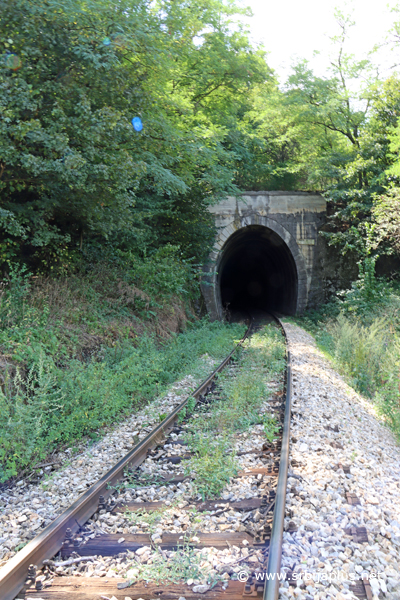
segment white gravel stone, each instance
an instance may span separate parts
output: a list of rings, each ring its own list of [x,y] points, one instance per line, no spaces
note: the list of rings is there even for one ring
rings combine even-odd
[[[171,386],[170,390],[164,397],[156,399],[138,413],[133,414],[118,426],[108,431],[101,440],[89,447],[81,445],[79,454],[71,458],[71,448],[59,453],[53,460],[62,467],[51,472],[50,477],[36,484],[31,484],[24,480],[20,480],[12,487],[7,488],[0,492],[0,539],[4,540],[0,547],[0,568],[15,554],[19,544],[25,543],[34,537],[69,506],[79,495],[99,479],[140,440],[144,438],[159,421],[159,415],[169,413],[190,394],[199,382],[190,375]],[[202,360],[210,373],[215,366],[216,361],[205,355]]]
[[[201,585],[193,586],[192,590],[194,593],[198,593],[203,594],[207,592],[210,588],[210,586],[205,584]]]
[[[282,586],[279,598],[297,598],[301,600],[356,599],[349,589],[358,577],[368,575],[375,600],[387,599],[400,600],[400,518],[400,451],[390,431],[377,417],[373,405],[349,387],[317,348],[313,338],[297,326],[285,323],[292,360],[293,386],[293,411],[290,459],[299,463],[291,466],[288,480],[287,509],[293,513],[286,521],[292,521],[299,527],[295,533],[284,532],[282,568],[312,575],[315,580],[305,589]],[[342,530],[351,527],[366,527],[370,543],[357,543]],[[354,506],[347,503],[346,492],[355,493],[362,504]],[[350,474],[345,474],[339,464],[350,467]]]

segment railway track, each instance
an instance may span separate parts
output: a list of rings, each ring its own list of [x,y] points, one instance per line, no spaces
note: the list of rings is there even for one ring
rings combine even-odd
[[[113,600],[166,598],[170,600],[219,599],[239,600],[248,597],[263,597],[267,600],[277,600],[280,581],[274,577],[265,583],[269,576],[280,572],[288,465],[291,391],[291,368],[288,354],[284,395],[273,395],[270,407],[282,423],[281,438],[251,448],[245,447],[240,454],[244,467],[233,481],[245,483],[250,491],[244,499],[221,498],[209,501],[185,501],[178,504],[162,499],[152,502],[147,493],[156,485],[167,490],[182,489],[190,478],[181,467],[190,456],[184,438],[186,424],[183,416],[195,398],[199,419],[219,394],[217,375],[227,367],[234,377],[237,367],[234,361],[235,352],[261,324],[252,321],[243,339],[210,376],[145,438],[38,536],[30,542],[0,570],[0,600],[12,600],[17,597],[34,600]],[[150,583],[136,578],[134,568],[123,577],[115,577],[108,567],[121,564],[127,559],[136,561],[140,567],[143,562],[166,561],[172,555],[179,560],[199,561],[200,552],[209,557],[213,553],[222,558],[226,550],[231,554],[226,569],[219,568],[221,577],[208,583],[201,579],[182,583]],[[172,531],[131,532],[126,521],[133,516],[150,520],[161,515],[173,522]],[[218,532],[212,525],[210,531],[196,532],[192,516],[198,518],[209,517],[211,523],[218,523]],[[116,523],[114,534],[105,531],[110,523]],[[231,579],[232,567],[237,576],[236,580]],[[136,496],[135,500],[130,499],[132,488]],[[88,574],[88,565],[95,566]],[[145,501],[137,501],[140,494]]]

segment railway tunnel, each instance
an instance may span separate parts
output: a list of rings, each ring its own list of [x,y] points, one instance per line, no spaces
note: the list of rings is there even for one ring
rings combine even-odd
[[[308,307],[314,306],[322,296],[323,273],[317,247],[319,231],[326,221],[326,200],[317,193],[296,191],[245,191],[241,197],[227,197],[208,209],[214,216],[217,232],[214,246],[204,266],[201,286],[206,310],[212,320],[222,320],[229,317],[228,312],[250,309],[272,310],[284,314],[300,314]]]
[[[296,313],[298,281],[296,265],[290,250],[282,238],[269,228],[261,226],[254,225],[240,230],[230,236],[222,253],[221,259],[218,270],[218,281],[221,303],[224,309],[231,312],[246,310],[252,308],[267,310],[272,310],[285,314],[292,314]]]

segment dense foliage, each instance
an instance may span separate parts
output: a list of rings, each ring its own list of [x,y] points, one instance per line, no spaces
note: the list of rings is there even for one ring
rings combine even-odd
[[[116,249],[145,255],[168,243],[180,247],[184,257],[203,259],[213,242],[214,228],[207,207],[221,197],[245,189],[313,189],[326,193],[332,218],[326,234],[344,250],[358,250],[357,229],[370,221],[375,194],[383,195],[388,185],[398,182],[400,84],[395,72],[386,81],[379,78],[372,58],[357,60],[345,51],[353,23],[350,18],[336,12],[339,35],[332,39],[331,66],[325,76],[316,76],[305,61],[299,61],[285,85],[279,87],[265,60],[263,51],[252,46],[239,18],[247,12],[230,0],[204,0],[200,5],[172,0],[128,0],[112,5],[102,0],[39,0],[0,0],[0,44],[3,54],[0,63],[0,245],[3,270],[9,262],[28,262],[34,269],[68,271],[82,259],[82,249],[94,257],[114,255]],[[133,118],[140,118],[144,127],[137,131],[131,124]],[[399,23],[394,23],[393,47],[398,43]]]
[[[2,0],[0,4],[0,44],[4,53],[0,65],[0,174],[2,243],[2,261],[27,260],[38,269],[66,268],[73,259],[73,252],[90,244],[126,248],[143,253],[167,242],[181,244],[187,256],[203,256],[213,238],[212,223],[205,208],[224,194],[236,191],[233,166],[234,152],[223,142],[233,137],[246,106],[242,98],[258,83],[263,83],[271,77],[261,52],[252,48],[240,27],[230,28],[229,17],[239,11],[230,3],[207,0],[199,6],[173,1],[128,0],[112,5],[105,1],[44,0],[34,3],[27,0]],[[131,125],[134,117],[141,119],[143,127],[139,132]]]

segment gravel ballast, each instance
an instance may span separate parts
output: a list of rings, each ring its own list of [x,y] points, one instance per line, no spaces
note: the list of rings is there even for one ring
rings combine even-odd
[[[292,324],[285,324],[292,358],[293,386],[290,461],[285,526],[297,531],[284,533],[282,572],[293,574],[280,585],[280,599],[296,598],[302,600],[356,600],[351,587],[368,577],[374,599],[400,600],[400,451],[391,433],[378,419],[371,404],[350,388],[317,348],[314,339],[302,329]],[[186,378],[154,406],[133,417],[52,477],[47,486],[22,484],[9,492],[1,523],[0,536],[10,543],[4,547],[3,561],[13,555],[18,540],[25,541],[59,513],[83,490],[97,479],[129,449],[135,440],[144,437],[156,422],[159,414],[171,410],[195,387],[192,378]],[[116,533],[122,536],[132,533],[150,533],[156,545],[167,530],[190,538],[198,532],[244,532],[250,521],[253,528],[258,523],[256,514],[217,510],[208,515],[183,510],[193,499],[192,483],[188,481],[174,486],[151,485],[138,489],[121,490],[116,500],[136,502],[163,500],[167,506],[158,521],[152,526],[144,519],[134,522],[127,515],[111,513],[105,509],[88,524],[88,536],[98,533]],[[45,569],[42,576],[48,585],[56,575],[76,575],[84,577],[134,577],[138,566],[153,564],[157,551],[149,547],[139,549],[135,556],[128,552],[112,558],[97,557],[84,562]],[[195,551],[203,576],[189,581],[192,586],[207,587],[209,579],[234,579],[248,562],[256,570],[261,568],[262,556],[247,549],[233,547],[222,551],[210,548]],[[268,481],[259,475],[231,480],[220,497],[234,501],[257,496]],[[262,428],[257,425],[235,439],[237,452],[258,448],[263,444]],[[141,467],[150,475],[179,472],[183,466],[156,462],[149,456]],[[245,455],[239,459],[242,470],[262,465],[257,456]],[[167,454],[185,454],[186,447],[175,443],[173,434],[169,446],[164,448]],[[356,541],[351,534],[351,528],[365,528],[369,541]],[[360,504],[351,505],[346,494],[355,494]],[[166,552],[166,559],[173,560],[174,552]]]
[[[200,403],[192,417],[182,420],[182,425],[170,433],[165,443],[149,453],[138,470],[128,474],[116,487],[106,506],[98,511],[85,525],[75,539],[76,551],[67,554],[66,561],[58,555],[35,574],[45,587],[51,586],[54,578],[66,576],[112,579],[119,577],[126,578],[127,588],[136,581],[180,581],[191,587],[194,593],[203,594],[217,583],[225,589],[228,579],[237,579],[241,573],[262,572],[265,560],[263,549],[248,543],[250,538],[263,533],[265,518],[261,508],[237,510],[232,503],[269,495],[276,485],[276,476],[265,476],[261,473],[245,474],[248,470],[269,467],[271,471],[277,456],[275,443],[268,442],[269,452],[262,452],[266,439],[263,423],[255,423],[246,431],[233,431],[231,442],[236,451],[238,476],[233,476],[213,505],[205,512],[197,512],[195,502],[202,499],[193,480],[197,473],[190,471],[190,478],[176,484],[161,481],[161,476],[172,475],[176,478],[185,468],[184,461],[168,461],[169,457],[185,456],[188,450],[185,434],[186,427],[189,432],[198,419],[208,417],[215,397],[220,400],[220,389],[218,385],[204,404]],[[260,398],[259,415],[271,412],[271,399],[277,408],[281,405],[283,372],[267,371],[269,379],[265,383],[265,397]],[[101,535],[114,534],[122,552],[109,557],[88,551],[91,556],[79,560],[79,549],[97,538],[92,547],[101,542]],[[214,547],[190,548],[188,544],[200,542],[199,534],[233,534],[235,541]],[[135,551],[123,548],[126,536],[147,533],[149,541]],[[144,512],[142,503],[138,514],[134,507],[135,503],[162,501],[164,505],[151,513]],[[163,549],[163,539],[168,533],[179,536],[178,548],[174,550]],[[229,366],[227,371],[235,379],[241,372],[240,361]],[[113,507],[132,502],[131,512],[113,512]],[[249,371],[249,382],[255,378],[251,370],[260,367],[252,366]]]
[[[314,339],[302,329],[292,324],[285,324],[292,359],[293,379],[293,415],[291,429],[290,471],[288,483],[286,527],[291,520],[298,526],[297,532],[284,532],[282,568],[285,572],[294,571],[294,585],[290,585],[287,579],[280,589],[280,599],[297,598],[301,600],[353,599],[352,587],[364,577],[368,577],[374,600],[386,598],[400,600],[400,451],[390,431],[376,417],[373,406],[346,384],[317,348]],[[365,527],[369,542],[357,543],[344,529]],[[360,503],[356,505],[349,504],[346,493],[355,493]]]
[[[21,547],[36,536],[85,491],[98,480],[136,444],[147,435],[159,422],[160,415],[169,413],[187,397],[200,382],[200,377],[195,378],[190,375],[173,385],[165,396],[149,403],[146,407],[127,418],[124,422],[106,433],[101,439],[88,448],[81,445],[79,454],[72,456],[72,451],[68,449],[56,455],[55,460],[61,466],[54,470],[51,466],[44,469],[44,478],[41,482],[33,484],[24,479],[0,492],[0,567],[6,563]],[[202,359],[206,373],[211,373],[218,362],[205,355]]]

